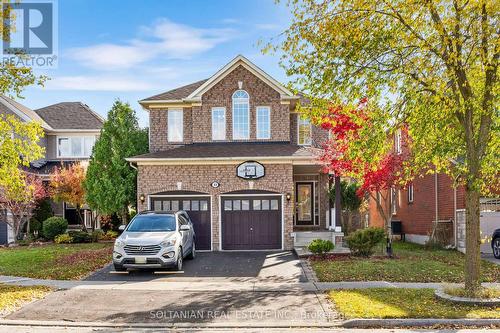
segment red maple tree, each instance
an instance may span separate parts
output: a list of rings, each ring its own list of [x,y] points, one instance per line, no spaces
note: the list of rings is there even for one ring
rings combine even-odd
[[[0,188],[0,207],[11,213],[12,219],[5,219],[7,223],[13,230],[18,239],[24,227],[31,217],[34,209],[37,205],[39,201],[47,197],[47,192],[41,178],[36,175],[24,172],[21,186],[16,186],[12,188]]]
[[[369,196],[376,202],[377,210],[385,222],[386,229],[390,237],[391,201],[390,190],[402,183],[402,176],[403,164],[408,158],[407,151],[396,152],[393,148],[386,151],[382,158],[376,159],[369,149],[365,149],[367,138],[363,135],[370,131],[379,131],[381,140],[387,140],[389,136],[386,128],[374,123],[366,99],[362,99],[357,106],[351,108],[335,105],[329,107],[326,113],[312,119],[324,129],[329,130],[331,134],[330,140],[324,146],[321,154],[318,159],[322,166],[324,172],[332,172],[337,175],[354,178],[360,185],[357,195],[361,197]],[[403,127],[400,132],[404,133],[401,137],[403,142],[408,139],[407,130]]]

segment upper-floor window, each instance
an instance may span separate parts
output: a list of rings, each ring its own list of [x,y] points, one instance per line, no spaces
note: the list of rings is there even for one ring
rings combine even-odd
[[[402,152],[401,134],[401,130],[397,129],[399,130],[396,130],[394,138],[395,142],[395,150],[396,154],[401,154]]]
[[[409,184],[411,185],[408,185],[408,202],[411,203],[414,201],[414,189],[413,184]]]
[[[57,139],[57,157],[61,158],[70,157],[79,158],[90,157],[95,140],[95,136],[73,136],[63,137],[59,136]]]
[[[167,121],[168,125],[168,142],[183,142],[183,109],[168,109],[168,117]]]
[[[232,97],[232,103],[233,133],[233,140],[242,140],[249,139],[249,96],[247,92],[243,90],[237,90]]]
[[[259,106],[256,110],[256,120],[257,124],[256,129],[257,129],[256,133],[257,139],[270,139],[271,135],[270,124],[270,107],[266,106]]]
[[[312,127],[309,119],[305,118],[304,118],[300,115],[298,115],[298,144],[301,145],[311,145],[312,143]]]
[[[225,140],[226,138],[226,123],[225,108],[221,107],[214,107],[216,108],[212,108],[212,140]]]

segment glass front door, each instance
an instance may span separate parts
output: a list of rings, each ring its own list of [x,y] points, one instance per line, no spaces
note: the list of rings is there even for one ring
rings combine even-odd
[[[313,182],[302,182],[300,183],[296,183],[296,225],[314,225],[314,213],[313,206],[314,208]]]

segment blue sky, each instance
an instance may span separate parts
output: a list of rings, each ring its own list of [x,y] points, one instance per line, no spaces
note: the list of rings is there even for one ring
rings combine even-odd
[[[230,1],[172,0],[167,1],[153,0],[138,1],[120,0],[58,0],[58,33],[59,61],[58,68],[42,72],[52,79],[43,87],[30,87],[22,94],[25,98],[22,103],[34,109],[62,101],[82,101],[104,117],[116,98],[129,102],[137,111],[142,126],[147,126],[147,115],[136,101],[142,98],[208,77],[238,54],[242,54],[280,81],[287,82],[284,72],[278,65],[278,56],[261,55],[258,40],[268,41],[272,37],[276,37],[288,26],[290,15],[283,3],[275,4],[273,0]]]

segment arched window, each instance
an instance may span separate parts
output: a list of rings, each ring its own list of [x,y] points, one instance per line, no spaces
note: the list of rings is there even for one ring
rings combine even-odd
[[[243,90],[238,90],[233,93],[232,98],[232,113],[233,135],[233,140],[244,140],[249,139],[249,96],[247,92]]]

